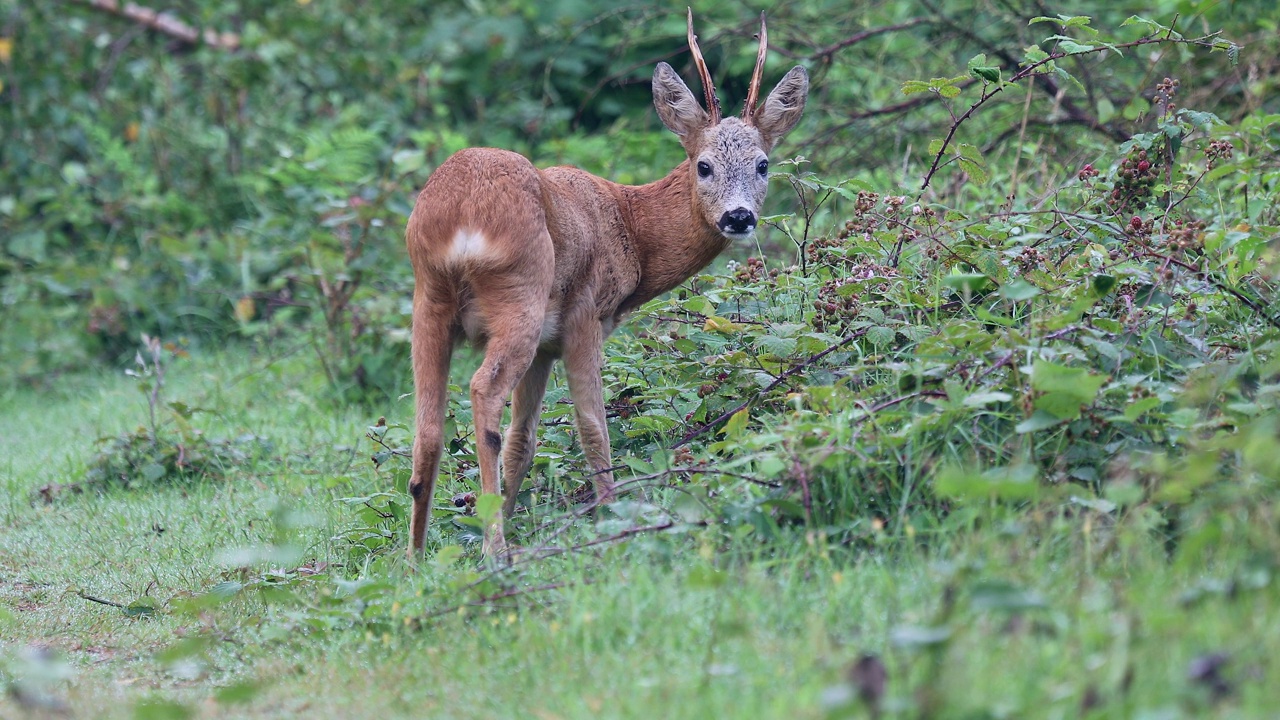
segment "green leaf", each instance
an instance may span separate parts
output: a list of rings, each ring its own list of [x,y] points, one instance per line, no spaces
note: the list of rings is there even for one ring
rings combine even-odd
[[[992,83],[998,83],[1001,79],[1001,72],[999,68],[994,66],[986,66],[982,67],[975,67],[971,69],[971,73],[976,77],[984,81]]]
[[[976,307],[975,314],[980,320],[1005,327],[1013,327],[1017,324],[1017,320],[1013,318],[995,314],[983,307]]]
[[[456,563],[463,556],[464,552],[463,548],[457,545],[445,545],[438,550],[435,557],[435,564],[440,568],[446,568]]]
[[[1135,421],[1141,416],[1147,412],[1161,405],[1163,401],[1159,398],[1153,396],[1140,399],[1127,406],[1124,412],[1124,417],[1131,422]]]
[[[1215,113],[1190,110],[1184,108],[1178,111],[1178,116],[1182,118],[1194,127],[1206,130],[1216,125],[1226,125]]]
[[[998,391],[992,391],[988,392],[980,392],[972,394],[964,398],[963,405],[967,407],[983,407],[990,404],[1009,401],[1013,398],[1009,393]]]
[[[1091,375],[1086,369],[1068,367],[1045,361],[1039,360],[1032,365],[1032,388],[1045,393],[1062,393],[1075,399],[1082,404],[1092,402],[1107,378],[1100,375]]]
[[[748,408],[743,408],[731,416],[725,426],[723,435],[727,439],[734,439],[741,436],[745,430],[750,420],[750,412]]]
[[[968,159],[980,164],[986,164],[979,149],[975,145],[964,143],[959,143],[956,147],[956,152],[958,156]]]
[[[136,618],[148,617],[156,614],[158,610],[158,604],[154,599],[148,596],[143,596],[128,604],[123,610],[124,614],[129,617]]]
[[[971,294],[983,291],[990,285],[990,280],[986,275],[974,273],[966,273],[955,271],[942,278],[943,285],[959,293]]]
[[[790,356],[796,352],[797,342],[795,338],[790,338],[778,337],[774,335],[762,335],[756,339],[754,344],[757,349],[771,355],[781,358],[785,358]]]
[[[475,509],[476,515],[484,525],[492,524],[497,518],[500,512],[502,504],[502,495],[494,493],[483,493],[477,496]]]
[[[1105,296],[1116,286],[1116,280],[1113,276],[1105,274],[1099,274],[1092,277],[1092,288],[1095,294],[1099,297]]]
[[[1051,428],[1066,421],[1054,415],[1037,409],[1029,418],[1015,425],[1015,432],[1019,434],[1025,434],[1047,429]]]
[[[1026,64],[1031,65],[1043,62],[1049,59],[1050,55],[1037,45],[1031,45],[1024,48],[1024,58]]]
[[[1056,392],[1048,392],[1035,399],[1034,406],[1038,411],[1042,411],[1060,419],[1067,420],[1078,418],[1081,412],[1081,403],[1078,398],[1068,393]]]
[[[1095,50],[1097,46],[1082,44],[1070,39],[1063,38],[1059,38],[1058,47],[1061,51],[1069,55],[1085,54]]]
[[[907,95],[923,92],[926,92],[930,90],[930,85],[928,82],[917,80],[910,80],[904,82],[902,86],[902,94]]]
[[[1022,279],[1017,279],[1002,286],[999,291],[1001,296],[1012,301],[1026,301],[1039,295],[1043,292],[1038,287]]]
[[[986,183],[989,178],[987,171],[983,166],[976,162],[967,158],[961,157],[958,161],[960,168],[975,182],[981,185]]]
[[[944,141],[941,139],[934,139],[929,142],[927,152],[931,155],[937,155],[943,151],[943,145]]]
[[[890,328],[882,326],[873,326],[867,330],[866,337],[873,345],[880,347],[892,344],[896,336],[896,332]]]
[[[1000,78],[1000,69],[998,66],[990,65],[985,54],[979,54],[970,59],[967,65],[968,70],[971,75],[986,82],[999,82]]]

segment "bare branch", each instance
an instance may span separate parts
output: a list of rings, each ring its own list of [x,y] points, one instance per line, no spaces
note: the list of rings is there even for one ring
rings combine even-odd
[[[239,35],[232,33],[222,33],[209,29],[198,29],[174,17],[166,12],[161,12],[132,3],[121,3],[116,0],[74,0],[94,9],[127,19],[137,24],[189,45],[203,44],[220,49],[232,51],[239,49],[241,41]]]

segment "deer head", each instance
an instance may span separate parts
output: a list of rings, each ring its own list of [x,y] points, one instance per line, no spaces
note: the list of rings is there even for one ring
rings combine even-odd
[[[679,137],[693,167],[694,205],[703,220],[730,240],[748,237],[755,229],[768,185],[768,153],[799,121],[807,98],[808,76],[804,68],[798,65],[789,71],[761,104],[757,104],[767,45],[765,21],[762,12],[757,60],[741,118],[721,118],[719,103],[711,77],[697,43],[690,9],[688,16],[688,44],[700,76],[706,100],[705,110],[672,67],[664,62],[657,64],[653,79],[653,91],[655,107],[664,125]]]

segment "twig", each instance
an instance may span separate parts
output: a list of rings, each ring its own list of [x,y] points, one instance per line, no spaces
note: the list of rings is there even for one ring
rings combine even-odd
[[[921,25],[938,22],[935,18],[919,17],[894,25],[867,29],[854,34],[842,40],[815,51],[806,57],[811,60],[827,59],[837,52],[855,44],[882,34],[907,29]],[[774,49],[781,54],[780,50]]]
[[[109,600],[102,599],[77,590],[75,594],[82,599],[96,603],[124,610],[128,607],[124,604]]]

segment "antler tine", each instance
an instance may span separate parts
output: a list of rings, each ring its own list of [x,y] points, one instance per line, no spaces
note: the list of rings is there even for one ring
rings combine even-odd
[[[706,100],[706,108],[709,114],[709,125],[718,124],[721,118],[720,105],[712,80],[711,75],[698,45],[693,29],[693,19],[691,6],[688,10],[688,44],[700,77]]]
[[[758,102],[760,86],[767,52],[767,33],[765,19],[765,14],[763,10],[760,17],[759,46],[757,58],[742,116],[745,122],[751,124],[755,109]]]

